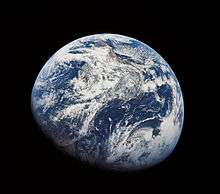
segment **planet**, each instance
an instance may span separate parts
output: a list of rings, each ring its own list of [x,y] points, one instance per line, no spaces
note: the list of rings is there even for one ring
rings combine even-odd
[[[71,156],[82,164],[105,170],[120,171],[134,171],[146,169],[160,163],[172,153],[179,139],[182,129],[184,117],[184,106],[181,88],[175,75],[168,63],[154,50],[144,43],[133,38],[121,35],[105,33],[107,34],[96,34],[80,38],[69,43],[56,52],[46,63],[41,70],[37,77],[32,90],[31,99],[31,106],[34,117],[41,130],[56,147]]]

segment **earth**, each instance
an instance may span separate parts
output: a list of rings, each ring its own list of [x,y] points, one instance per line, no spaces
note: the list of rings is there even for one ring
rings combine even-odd
[[[180,136],[183,124],[184,110],[182,94],[180,86],[174,73],[166,61],[154,50],[147,45],[135,39],[121,35],[111,34],[97,34],[78,39],[64,46],[53,55],[42,68],[37,78],[33,87],[31,101],[33,114],[43,133],[60,149],[84,163],[90,165],[103,169],[122,171],[139,170],[151,167],[159,163],[169,156],[174,149]]]

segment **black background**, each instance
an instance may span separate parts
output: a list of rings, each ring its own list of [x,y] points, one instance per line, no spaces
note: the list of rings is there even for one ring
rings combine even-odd
[[[54,193],[58,191],[75,193],[88,192],[98,192],[103,193],[107,191],[128,193],[149,192],[161,193],[167,191],[181,192],[204,191],[210,193],[215,193],[218,180],[216,176],[219,169],[218,163],[219,147],[217,118],[219,114],[217,110],[218,102],[218,92],[219,88],[216,76],[218,59],[218,49],[219,39],[217,35],[218,18],[214,6],[206,5],[179,4],[177,5],[156,3],[152,5],[147,2],[126,2],[119,4],[119,2],[100,2],[100,3],[81,1],[69,3],[59,2],[50,3],[45,1],[45,3],[20,3],[6,5],[1,15],[1,80],[2,113],[1,140],[3,149],[1,158],[4,180],[1,184],[5,186],[6,190],[25,191],[33,192],[38,191]],[[115,173],[102,171],[80,164],[58,150],[44,137],[34,121],[30,108],[31,91],[36,77],[44,64],[58,49],[77,38],[96,33],[115,33],[129,36],[146,43],[157,51],[171,65],[180,83],[183,92],[185,108],[185,116],[184,125],[179,143],[170,157],[160,164],[150,169],[134,173]]]

